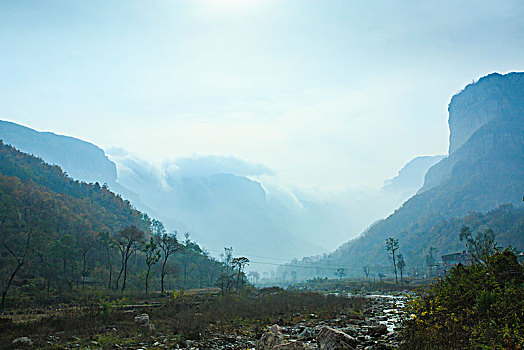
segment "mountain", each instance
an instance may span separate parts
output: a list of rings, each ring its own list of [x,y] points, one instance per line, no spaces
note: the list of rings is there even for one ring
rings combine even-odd
[[[369,264],[377,267],[387,265],[384,243],[387,237],[398,237],[401,251],[406,259],[408,266],[423,265],[430,246],[437,247],[441,253],[464,246],[457,240],[460,227],[444,230],[434,230],[443,223],[465,217],[472,212],[485,213],[506,203],[513,205],[517,211],[521,210],[524,178],[524,73],[513,73],[502,75],[495,73],[482,78],[477,82],[469,85],[452,99],[449,106],[450,148],[449,156],[441,160],[427,171],[422,189],[386,219],[378,221],[357,238],[346,243],[324,259],[316,259],[315,266],[339,264],[353,268],[356,274],[360,274],[361,266]],[[507,233],[503,243],[515,245],[519,250],[524,248],[522,240],[522,225],[518,226],[519,230]],[[491,226],[489,221],[475,228],[481,229]],[[522,222],[521,218],[515,221]]]
[[[21,151],[41,158],[49,164],[59,165],[68,175],[75,179],[89,183],[97,182],[101,184],[106,183],[110,189],[130,200],[140,209],[150,211],[147,207],[142,204],[137,194],[118,183],[116,165],[110,160],[102,149],[91,143],[68,136],[59,135],[49,132],[40,132],[21,125],[6,121],[0,121],[0,139],[6,144],[11,144]]]
[[[180,232],[189,231],[194,238],[216,255],[226,247],[232,246],[237,254],[265,256],[278,258],[295,257],[304,252],[311,254],[325,251],[321,246],[311,243],[308,238],[300,235],[290,229],[283,218],[291,213],[293,204],[288,203],[282,206],[282,201],[275,202],[274,197],[270,198],[263,184],[249,177],[270,173],[269,169],[259,164],[250,163],[232,157],[212,156],[199,156],[179,159],[165,164],[160,168],[148,164],[120,150],[112,151],[111,157],[118,163],[119,181],[138,192],[145,203],[153,208],[168,227],[175,228]]]
[[[2,294],[0,310],[7,304],[33,306],[43,303],[70,301],[74,290],[84,289],[88,284],[90,290],[125,289],[127,280],[127,289],[142,290],[144,285],[144,271],[146,264],[144,245],[150,238],[152,221],[148,216],[134,208],[130,202],[110,191],[107,186],[96,183],[87,183],[72,179],[59,166],[47,164],[41,159],[20,151],[0,141],[0,287]],[[170,241],[179,250],[168,257],[169,271],[165,279],[167,288],[193,288],[213,285],[222,270],[221,264],[207,256],[195,242],[187,241],[182,244]],[[159,264],[150,271],[149,286],[155,289],[159,287]],[[183,269],[184,273],[173,273]],[[123,259],[126,253],[129,259]]]
[[[22,150],[35,155],[50,163],[59,165],[74,178],[89,182],[107,183],[110,189],[130,200],[134,206],[163,221],[170,230],[176,230],[181,233],[190,232],[192,237],[216,255],[227,246],[232,246],[238,254],[263,256],[281,259],[287,259],[326,252],[358,234],[375,218],[384,217],[407,198],[416,192],[421,185],[424,171],[436,157],[421,157],[410,162],[388,186],[381,190],[355,189],[333,193],[321,193],[287,188],[273,179],[274,173],[266,166],[229,156],[195,156],[180,158],[154,166],[121,149],[111,149],[106,152],[95,145],[75,138],[37,131],[9,122],[0,122],[0,138]],[[274,266],[260,264],[254,268]]]
[[[415,158],[410,161],[399,171],[397,176],[384,182],[383,190],[389,192],[396,192],[402,194],[402,201],[410,197],[418,191],[423,186],[425,175],[430,168],[444,158],[444,155],[436,155],[434,156],[420,156]]]
[[[116,195],[103,186],[76,181],[67,176],[59,167],[50,165],[37,158],[17,150],[0,142],[0,241],[0,284],[2,291],[2,309],[9,291],[13,286],[26,285],[18,293],[47,291],[47,297],[51,298],[50,291],[72,290],[82,278],[98,278],[106,280],[107,275],[111,276],[112,267],[118,256],[114,246],[109,244],[109,237],[115,237],[123,228],[133,226],[145,231],[149,230],[150,223],[148,218],[133,208],[129,202]],[[18,302],[24,299],[20,294],[12,297]],[[103,241],[104,232],[107,232],[107,240]]]

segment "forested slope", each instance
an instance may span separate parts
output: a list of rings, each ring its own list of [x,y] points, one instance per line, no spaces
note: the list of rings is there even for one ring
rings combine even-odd
[[[89,184],[71,179],[57,166],[52,166],[35,157],[18,151],[11,146],[0,143],[0,281],[4,298],[13,295],[10,302],[30,302],[34,299],[62,299],[76,288],[109,289],[124,289],[127,277],[129,289],[142,289],[144,284],[145,256],[146,244],[151,237],[158,238],[166,234],[161,224],[142,213],[132,207],[131,203],[97,183]],[[222,265],[207,256],[200,248],[188,239],[183,244],[174,239],[170,242],[178,254],[172,254],[165,267],[170,268],[166,283],[187,287],[213,283]],[[154,289],[158,287],[158,267],[152,269],[150,282]],[[171,272],[183,269],[183,277]],[[153,252],[163,258],[158,246]]]

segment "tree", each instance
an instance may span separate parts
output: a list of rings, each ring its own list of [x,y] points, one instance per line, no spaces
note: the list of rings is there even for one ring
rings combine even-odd
[[[161,254],[153,237],[151,237],[148,243],[144,244],[143,248],[147,269],[145,277],[145,289],[146,295],[148,292],[148,285],[151,267],[159,261],[161,257]]]
[[[393,264],[395,276],[396,283],[398,283],[397,271],[397,267],[396,252],[399,248],[399,246],[398,239],[391,237],[386,240],[386,249],[389,253],[391,255],[390,258]]]
[[[94,234],[87,228],[84,225],[77,227],[77,233],[81,233],[78,239],[79,249],[80,253],[82,257],[82,271],[81,275],[82,279],[82,290],[85,286],[85,281],[87,277],[88,260],[94,250],[96,241]]]
[[[479,263],[483,265],[487,265],[489,257],[495,254],[499,249],[495,241],[495,235],[493,230],[488,229],[483,232],[477,232],[475,237],[468,226],[462,226],[459,236],[460,240],[465,242],[469,254],[474,263]]]
[[[401,282],[403,282],[403,272],[405,268],[406,264],[403,257],[401,253],[400,252],[397,256],[397,263],[398,269],[400,273],[401,278]]]
[[[382,281],[382,279],[387,276],[384,275],[386,274],[380,273],[378,273],[378,276],[380,280],[381,283]]]
[[[260,274],[258,272],[254,271],[248,273],[248,277],[251,281],[252,284],[257,284],[260,278]],[[296,272],[295,273],[296,275]]]
[[[233,247],[224,247],[224,253],[221,254],[222,262],[223,267],[224,265],[224,271],[220,275],[217,280],[216,284],[220,287],[223,294],[230,289],[234,281],[233,252]]]
[[[116,243],[121,255],[121,267],[116,283],[116,289],[118,289],[120,279],[123,272],[123,281],[121,290],[124,291],[126,286],[127,274],[128,261],[130,257],[135,253],[144,237],[145,233],[133,225],[125,228],[116,235],[115,240]]]
[[[152,229],[156,242],[162,253],[161,280],[161,292],[164,293],[164,283],[165,277],[167,273],[167,266],[168,260],[170,255],[182,249],[182,245],[178,242],[177,238],[177,234],[176,230],[173,234],[168,234],[165,229],[163,224],[157,220],[152,220]]]
[[[246,257],[237,257],[239,258],[235,258],[232,260],[232,264],[233,268],[237,267],[237,292],[239,289],[239,284],[240,280],[242,282],[241,284],[243,285],[243,279],[244,271],[245,267],[249,264],[249,259]]]
[[[107,231],[100,232],[99,239],[100,244],[105,250],[107,263],[108,275],[108,289],[111,289],[112,283],[113,261],[113,255],[116,243],[115,242]]]
[[[366,277],[367,280],[369,277],[370,271],[371,273],[370,267],[369,265],[365,265],[364,267],[363,265],[363,271]]]
[[[29,188],[17,181],[12,181],[9,185],[16,187],[17,195],[14,200],[18,202],[18,210],[14,209],[8,211],[2,210],[0,224],[0,238],[3,246],[7,252],[8,259],[14,260],[14,265],[2,291],[1,310],[5,310],[6,297],[15,277],[27,263],[30,254],[35,240],[43,231],[48,221],[44,219],[48,216],[45,210],[49,208],[49,203],[45,203],[47,198],[44,198],[44,194]],[[44,222],[44,227],[41,226]]]
[[[336,274],[339,278],[340,280],[344,278],[347,274],[347,272],[346,268],[342,267],[336,269]]]
[[[437,251],[437,248],[433,247],[430,247],[429,251],[426,257],[426,263],[429,269],[429,274],[431,278],[433,275],[433,267],[435,266],[436,262],[434,255]]]

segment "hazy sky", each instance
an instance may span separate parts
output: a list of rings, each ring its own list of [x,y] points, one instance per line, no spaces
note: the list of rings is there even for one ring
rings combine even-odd
[[[0,1],[0,118],[43,130],[74,136],[93,142],[105,149],[120,147],[153,161],[199,154],[229,155],[268,165],[284,182],[323,188],[337,188],[349,186],[379,186],[385,178],[393,177],[401,166],[414,156],[447,152],[447,104],[451,96],[473,80],[494,71],[503,72],[524,70],[524,1],[330,1],[212,0],[118,1]]]

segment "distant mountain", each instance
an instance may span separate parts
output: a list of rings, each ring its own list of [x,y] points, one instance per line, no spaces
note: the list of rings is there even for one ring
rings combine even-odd
[[[430,168],[444,158],[444,155],[437,155],[433,156],[420,156],[415,158],[410,161],[399,171],[397,176],[384,182],[383,190],[389,192],[396,192],[402,194],[404,198],[401,198],[404,200],[410,197],[418,191],[424,185],[424,178],[429,168]]]
[[[130,200],[133,205],[166,223],[168,229],[186,232],[216,255],[226,246],[231,246],[240,254],[263,256],[281,259],[287,259],[326,252],[362,231],[372,219],[387,215],[420,187],[423,176],[422,172],[433,159],[424,157],[413,161],[403,169],[387,188],[381,190],[357,189],[327,194],[317,194],[313,192],[292,190],[272,181],[260,182],[259,178],[268,179],[275,174],[264,165],[226,156],[196,156],[181,158],[155,166],[120,149],[111,149],[107,152],[92,144],[75,138],[37,131],[9,122],[0,122],[0,138],[20,149],[40,157],[50,163],[59,165],[73,178],[90,182],[107,183],[110,189]],[[270,268],[275,265],[261,265],[254,268]]]
[[[195,239],[216,254],[226,247],[232,246],[238,254],[266,256],[278,258],[289,258],[299,256],[302,251],[311,254],[326,251],[321,246],[311,243],[309,238],[296,234],[282,217],[290,215],[297,204],[276,205],[274,198],[270,199],[261,183],[248,177],[271,173],[270,170],[259,164],[254,164],[230,157],[212,156],[193,157],[180,159],[157,168],[118,150],[110,156],[118,163],[119,181],[138,192],[146,203],[151,206],[168,226],[182,232],[189,231]]]
[[[408,266],[422,265],[429,246],[435,246],[441,252],[447,252],[449,248],[456,248],[463,245],[458,241],[459,226],[449,230],[434,231],[435,227],[446,221],[466,216],[471,212],[484,213],[506,203],[516,206],[516,210],[521,210],[524,180],[524,73],[514,73],[503,75],[494,73],[482,78],[453,97],[449,106],[450,154],[428,170],[422,189],[387,218],[376,223],[357,238],[345,244],[325,259],[321,259],[315,264],[343,264],[355,267],[356,273],[360,274],[359,266],[370,264],[376,266],[387,265],[384,243],[387,237],[398,237],[401,251],[406,258]],[[522,230],[505,234],[505,243],[517,245],[522,250]]]
[[[68,175],[75,179],[89,183],[99,182],[100,186],[106,182],[110,189],[120,194],[131,201],[139,209],[152,211],[142,204],[137,194],[118,183],[116,166],[107,156],[103,150],[94,144],[72,137],[60,135],[49,132],[40,132],[24,126],[10,122],[0,120],[0,139],[6,144],[12,145],[21,151],[41,158],[49,164],[59,165]]]

